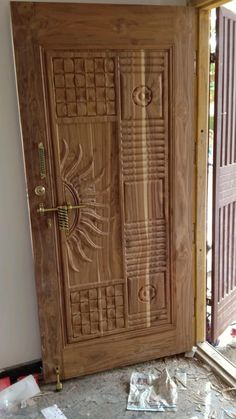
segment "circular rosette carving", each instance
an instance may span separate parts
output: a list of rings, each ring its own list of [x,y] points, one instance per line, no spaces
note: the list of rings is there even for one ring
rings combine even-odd
[[[142,302],[146,302],[144,303],[151,302],[156,296],[157,292],[155,287],[151,285],[147,285],[140,288],[138,296],[139,296],[139,300]]]
[[[142,85],[135,88],[132,95],[133,101],[137,106],[146,107],[150,104],[153,98],[153,94],[151,89],[147,86]]]

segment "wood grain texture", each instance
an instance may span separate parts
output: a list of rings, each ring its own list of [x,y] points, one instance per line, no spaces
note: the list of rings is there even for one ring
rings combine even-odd
[[[216,53],[217,57],[216,68],[216,112],[215,125],[214,158],[213,212],[214,216],[213,235],[214,250],[213,251],[213,274],[212,278],[213,294],[213,324],[212,339],[215,340],[235,318],[236,314],[235,298],[236,294],[236,269],[235,265],[236,249],[236,227],[235,223],[236,211],[236,186],[235,182],[236,166],[236,152],[235,148],[236,132],[235,128],[236,96],[235,70],[236,56],[236,15],[227,9],[220,8],[217,13],[217,48]]]
[[[209,12],[204,10],[200,10],[198,20],[199,33],[198,34],[198,42],[199,46],[198,51],[197,73],[198,77],[198,98],[197,113],[198,117],[197,126],[197,135],[196,178],[196,338],[197,342],[205,341],[206,336],[206,332],[205,328],[206,322],[206,235],[207,209],[207,166],[208,144],[208,126],[209,88],[209,57],[210,53],[209,48],[210,24],[210,19]]]
[[[48,4],[12,2],[12,14],[19,93],[31,218],[43,350],[44,374],[47,381],[54,379],[54,368],[59,365],[64,378],[75,376],[183,351],[190,349],[193,343],[192,215],[193,191],[192,187],[194,123],[194,52],[196,45],[196,14],[191,8]],[[35,211],[41,201],[48,207],[69,204],[83,207],[69,212],[69,231],[58,230],[56,214],[40,216]],[[45,145],[47,160],[46,195],[41,199],[33,193],[39,181],[37,145],[40,140]]]

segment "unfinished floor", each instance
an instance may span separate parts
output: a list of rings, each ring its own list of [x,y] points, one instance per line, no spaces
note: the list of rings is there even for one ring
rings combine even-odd
[[[42,395],[30,401],[31,405],[24,408],[19,408],[5,415],[4,418],[33,418],[44,418],[40,412],[44,408],[56,404],[63,412],[68,419],[84,419],[89,417],[93,419],[99,418],[104,419],[115,419],[156,418],[185,419],[209,418],[213,419],[236,418],[236,398],[232,391],[224,391],[227,387],[204,365],[197,358],[190,359],[179,356],[159,360],[122,368],[67,381],[63,383],[63,390],[59,393],[54,392],[54,385],[41,385]],[[152,372],[157,373],[162,371],[166,367],[173,378],[178,368],[187,373],[187,389],[178,389],[178,407],[176,412],[160,413],[129,412],[126,409],[130,378],[132,371],[145,372]],[[204,391],[208,387],[211,382],[211,391]]]

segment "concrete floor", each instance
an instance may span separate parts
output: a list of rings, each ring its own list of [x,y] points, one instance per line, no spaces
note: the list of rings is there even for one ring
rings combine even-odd
[[[117,419],[155,418],[184,419],[211,418],[211,419],[236,418],[236,396],[229,392],[224,393],[223,390],[226,386],[205,366],[195,358],[191,359],[186,358],[181,357],[173,357],[122,368],[67,381],[63,383],[63,391],[55,394],[53,385],[44,385],[40,386],[43,394],[30,401],[31,405],[24,408],[18,408],[13,411],[6,414],[3,419],[13,418],[22,419],[29,418],[34,419],[43,417],[40,410],[56,403],[68,419],[86,419],[84,418]],[[166,367],[173,378],[178,368],[187,373],[187,389],[178,389],[177,412],[159,413],[131,412],[126,410],[127,400],[129,389],[130,376],[133,371],[158,373]],[[211,382],[211,389],[209,393],[204,392],[207,385],[208,387]],[[234,409],[234,415],[227,416]]]
[[[232,338],[232,329],[236,329],[236,321],[234,321],[222,334],[219,338],[218,340],[218,344],[215,348],[220,352],[230,361],[236,366],[236,337]]]

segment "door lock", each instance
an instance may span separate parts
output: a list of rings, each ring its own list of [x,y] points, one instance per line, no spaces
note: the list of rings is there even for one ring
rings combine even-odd
[[[41,196],[45,195],[45,187],[41,185],[39,185],[35,187],[35,193],[37,196]]]

